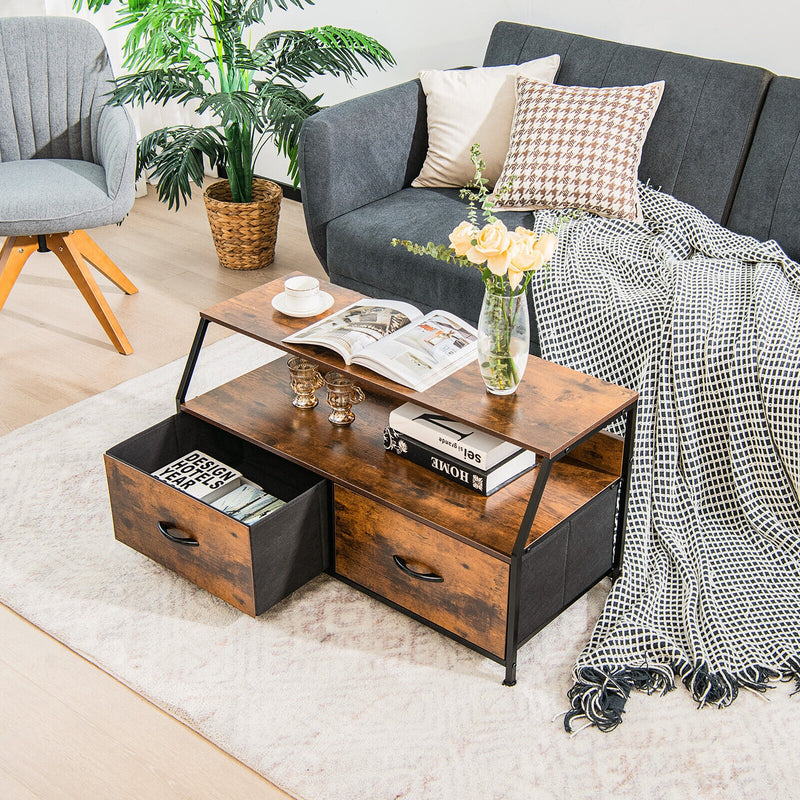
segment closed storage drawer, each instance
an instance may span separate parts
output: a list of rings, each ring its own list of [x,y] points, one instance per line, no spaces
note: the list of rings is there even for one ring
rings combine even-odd
[[[110,449],[104,456],[116,538],[248,614],[256,616],[326,569],[329,561],[328,486],[320,477],[185,413],[180,413]],[[235,469],[287,503],[253,524],[247,525],[152,476],[151,472],[197,448]]]
[[[504,657],[508,594],[508,564],[418,522],[338,486],[334,490],[335,508],[335,569],[338,574],[351,580],[444,629],[499,657]]]
[[[607,574],[612,568],[615,530],[615,515],[619,481],[615,481],[557,527],[533,544],[522,556],[519,633],[519,641],[524,641],[538,631]]]

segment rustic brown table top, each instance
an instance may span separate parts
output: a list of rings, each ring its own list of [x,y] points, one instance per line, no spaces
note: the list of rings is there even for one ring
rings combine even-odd
[[[364,297],[357,292],[322,281],[320,288],[333,296],[334,305],[318,317],[301,319],[289,317],[273,308],[271,300],[283,290],[283,278],[275,280],[211,307],[200,313],[203,318],[252,337],[290,353],[300,355],[327,369],[334,369],[352,374],[366,390],[378,388],[402,402],[410,401],[492,434],[503,437],[542,456],[553,458],[635,402],[638,393],[530,355],[523,379],[515,394],[507,396],[495,396],[486,391],[476,363],[470,364],[423,392],[416,392],[358,365],[346,366],[339,356],[326,348],[283,342],[284,337]]]

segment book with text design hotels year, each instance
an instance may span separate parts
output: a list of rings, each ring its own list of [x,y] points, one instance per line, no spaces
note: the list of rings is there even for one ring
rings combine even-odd
[[[195,450],[188,453],[153,472],[153,476],[185,492],[191,496],[209,503],[241,484],[242,473],[199,450]]]
[[[423,391],[474,360],[477,355],[477,330],[451,312],[437,310],[424,314],[413,305],[399,301],[365,299],[357,301],[287,337],[282,341],[326,347],[339,354],[348,365],[357,364],[416,391]]]

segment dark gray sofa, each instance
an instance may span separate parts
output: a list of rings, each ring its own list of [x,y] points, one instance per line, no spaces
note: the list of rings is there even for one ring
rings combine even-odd
[[[640,47],[509,22],[498,22],[490,36],[483,66],[519,63],[558,52],[562,60],[556,82],[565,85],[614,86],[665,80],[665,90],[642,152],[639,178],[689,203],[736,232],[777,241],[793,259],[800,257],[800,127],[800,79],[779,77],[761,68]],[[447,235],[466,215],[457,189],[411,188],[410,183],[419,172],[427,151],[426,102],[419,81],[415,80],[333,106],[309,118],[302,128],[300,146],[300,178],[306,222],[311,244],[332,282],[372,296],[408,300],[423,309],[446,308],[475,324],[484,288],[478,272],[414,255],[389,244],[392,238],[447,244]],[[498,215],[511,227],[531,224],[531,212],[506,212]],[[533,312],[531,352],[539,353]]]

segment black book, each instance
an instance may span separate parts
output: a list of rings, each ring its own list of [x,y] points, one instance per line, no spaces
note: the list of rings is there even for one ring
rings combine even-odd
[[[532,451],[521,449],[502,461],[489,470],[482,470],[454,458],[450,454],[431,447],[401,433],[387,426],[384,430],[384,445],[386,449],[471,489],[485,496],[490,495],[534,467],[536,462],[536,456]]]

